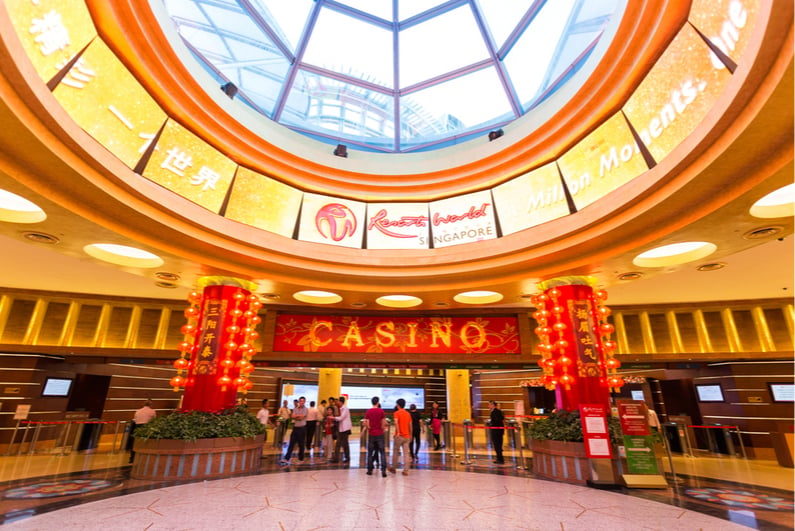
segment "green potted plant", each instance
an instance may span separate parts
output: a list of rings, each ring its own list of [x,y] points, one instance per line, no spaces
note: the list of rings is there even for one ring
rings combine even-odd
[[[259,467],[264,439],[265,426],[249,413],[247,407],[240,406],[234,409],[215,413],[197,411],[173,413],[153,420],[136,428],[134,448],[135,456],[131,477],[135,479],[156,479],[160,480],[217,478],[251,472]]]
[[[533,453],[533,472],[538,475],[567,482],[584,484],[595,480],[591,464],[586,454],[580,415],[579,411],[556,410],[547,417],[537,419],[527,427],[527,434],[531,441],[531,449]],[[608,430],[611,444],[614,448],[623,443],[619,420],[608,416]],[[610,478],[606,481],[596,481],[609,483],[614,481],[617,474],[609,474]],[[612,461],[616,461],[618,457],[614,457]],[[610,463],[613,469],[615,463]]]

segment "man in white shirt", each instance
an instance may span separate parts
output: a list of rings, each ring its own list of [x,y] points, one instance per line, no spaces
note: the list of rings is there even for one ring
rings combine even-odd
[[[321,415],[316,405],[315,401],[310,401],[307,418],[306,439],[306,445],[309,451],[312,451],[316,441],[318,447],[320,442],[318,435],[317,434],[318,430],[318,421],[321,420]]]
[[[341,396],[338,400],[340,415],[334,417],[339,423],[339,431],[335,448],[332,462],[339,462],[340,454],[340,449],[344,455],[342,462],[350,462],[350,450],[348,440],[352,428],[352,424],[348,407],[345,404],[345,397]]]

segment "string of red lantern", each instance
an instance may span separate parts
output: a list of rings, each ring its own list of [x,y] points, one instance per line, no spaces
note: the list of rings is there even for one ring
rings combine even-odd
[[[192,355],[196,348],[195,343],[196,335],[198,330],[197,323],[200,314],[199,305],[201,301],[201,294],[196,291],[189,292],[187,300],[191,305],[183,312],[188,322],[180,328],[183,335],[183,341],[177,346],[181,356],[173,362],[173,366],[177,369],[177,374],[170,379],[170,384],[175,392],[178,392],[180,387],[185,387],[186,379],[181,375],[190,368]]]
[[[615,350],[618,344],[611,337],[615,330],[614,326],[608,322],[612,310],[603,303],[607,300],[608,295],[605,290],[597,290],[594,294],[597,304],[597,313],[599,321],[598,330],[602,340],[601,342],[604,355],[603,360],[603,364],[606,375],[606,385],[614,392],[618,392],[624,384],[623,378],[617,375],[617,370],[621,365],[620,360],[615,357]]]

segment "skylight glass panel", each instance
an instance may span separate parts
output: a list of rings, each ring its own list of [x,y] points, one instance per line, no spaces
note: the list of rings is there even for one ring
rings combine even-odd
[[[513,115],[510,104],[494,68],[487,68],[465,76],[455,78],[451,80],[411,94],[402,98],[401,115],[403,119],[401,125],[402,138],[413,143],[430,141],[446,136],[456,135],[506,119],[513,119]]]
[[[346,0],[341,3],[358,10],[388,21],[392,21],[393,17],[393,0]]]
[[[265,20],[279,37],[284,45],[294,53],[299,43],[308,18],[315,3],[313,0],[251,0],[251,4],[255,7],[256,12]]]
[[[399,0],[398,5],[398,13],[399,21],[402,21],[436,7],[445,2],[437,0],[434,1],[430,0]]]
[[[301,76],[293,86],[281,117],[281,122],[325,135],[331,138],[339,139],[341,134],[345,133],[346,137],[356,141],[381,145],[385,143],[394,144],[394,140],[391,136],[394,130],[393,97],[332,78],[303,71]]]
[[[239,87],[244,87],[245,95],[266,114],[270,117],[273,113],[287,73],[289,65],[285,60],[281,60],[279,65],[271,65],[264,73],[254,69],[241,69],[238,73],[237,79],[235,81]]]
[[[327,9],[322,9],[313,31],[303,58],[303,62],[390,88],[393,87],[392,32],[355,18]]]
[[[475,21],[469,6],[465,5],[402,31],[399,35],[400,55],[400,87],[407,87],[488,58],[488,50]]]
[[[534,4],[536,0],[501,0],[498,2],[483,1],[478,3],[484,19],[494,39],[497,50],[505,44],[505,41],[516,28],[517,24]]]

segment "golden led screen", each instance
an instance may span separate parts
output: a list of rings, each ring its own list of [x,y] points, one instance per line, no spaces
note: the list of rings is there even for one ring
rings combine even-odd
[[[719,50],[736,63],[740,63],[743,52],[750,40],[759,10],[759,2],[752,0],[693,0],[689,16],[689,20],[698,31],[703,35]],[[711,61],[716,68],[722,64],[717,55],[710,51]]]
[[[487,190],[441,200],[430,203],[431,227],[434,248],[440,248],[477,241],[493,239],[497,237],[496,223],[494,213],[494,207],[490,191]]]
[[[1,3],[8,13],[23,47],[37,72],[44,82],[48,82],[68,64],[70,60],[94,38],[97,34],[86,6],[84,0],[12,0]]]
[[[503,235],[511,234],[525,229],[569,214],[569,210],[560,176],[556,164],[550,163],[518,177],[510,180],[492,189],[497,215]]]
[[[705,42],[689,25],[685,25],[625,105],[624,110],[625,114],[656,162],[660,162],[694,130],[712,108],[731,76],[723,64],[711,61],[712,52]]]
[[[225,217],[287,237],[292,237],[298,218],[303,192],[292,187],[243,167],[239,167],[235,177],[226,211]]]
[[[316,194],[304,193],[299,228],[299,240],[347,247],[362,248],[363,237],[366,214],[366,207],[365,203]]]
[[[173,120],[168,120],[143,173],[145,177],[218,214],[236,169],[236,164],[211,146]]]
[[[580,210],[636,177],[648,169],[626,121],[621,113],[617,113],[558,159],[558,164],[576,208]]]
[[[428,249],[430,237],[430,221],[427,203],[369,203],[367,208],[366,247],[372,249]]]
[[[54,96],[75,121],[93,137],[123,161],[129,168],[134,168],[166,119],[166,115],[103,42],[97,38],[85,51],[53,91]]]

